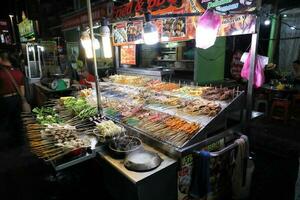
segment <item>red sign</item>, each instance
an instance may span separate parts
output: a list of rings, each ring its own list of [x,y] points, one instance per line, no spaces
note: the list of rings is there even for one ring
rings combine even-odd
[[[65,17],[64,16],[62,20],[63,22],[63,29],[66,29],[71,28],[85,24],[89,23],[88,22],[88,16],[86,10],[71,16]],[[103,16],[104,17],[110,18],[112,15],[112,11],[113,3],[111,2],[109,3],[107,3],[96,6],[93,8],[92,9],[92,17],[94,21],[100,20]]]
[[[143,10],[144,0],[137,0],[136,2],[132,1],[128,3],[121,6],[115,7],[113,8],[114,16],[112,16],[116,19],[117,18],[123,18],[127,17],[134,16],[137,14],[142,14],[143,12]],[[182,0],[178,1],[179,0],[148,0],[148,5],[147,9],[150,11],[154,11],[164,9],[166,9],[170,7],[180,7],[182,4]]]

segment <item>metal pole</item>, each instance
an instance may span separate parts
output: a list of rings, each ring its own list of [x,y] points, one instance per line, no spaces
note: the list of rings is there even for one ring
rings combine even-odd
[[[9,15],[12,29],[13,38],[15,45],[17,43],[16,39],[15,30],[13,20],[14,15],[13,17],[13,15]]]
[[[252,116],[253,96],[253,86],[255,71],[255,67],[257,55],[258,42],[260,29],[260,18],[261,17],[257,16],[256,23],[256,33],[254,34],[252,34],[250,54],[251,55],[250,62],[250,72],[247,89],[246,109],[246,121],[247,121],[251,120]],[[260,13],[261,5],[261,0],[258,0],[257,3],[257,7],[258,13]]]
[[[91,5],[90,0],[87,0],[87,6],[88,16],[90,31],[91,44],[92,48],[93,56],[94,69],[95,77],[96,93],[97,97],[97,107],[98,111],[102,116],[103,114],[103,112],[101,104],[101,97],[99,83],[99,78],[98,74],[97,67],[96,53],[95,48],[93,43],[94,39],[93,25],[92,16]]]

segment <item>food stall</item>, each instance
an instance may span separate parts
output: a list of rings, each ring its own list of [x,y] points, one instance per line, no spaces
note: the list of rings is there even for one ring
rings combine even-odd
[[[115,199],[195,199],[205,197],[213,199],[223,199],[236,195],[236,190],[232,189],[232,178],[236,176],[236,170],[243,169],[237,181],[247,182],[248,144],[247,137],[241,134],[241,124],[237,123],[232,126],[227,122],[236,112],[242,117],[245,101],[245,92],[235,88],[189,85],[178,83],[174,83],[151,77],[156,75],[145,76],[145,71],[132,73],[114,75],[104,82],[96,83],[97,91],[90,89],[80,91],[76,97],[63,97],[59,99],[49,101],[44,107],[35,109],[33,114],[24,114],[23,119],[26,127],[31,148],[36,155],[52,164],[57,171],[91,158],[98,159],[103,172],[107,188]],[[170,1],[165,1],[164,8],[170,6],[180,12],[173,15],[158,13],[156,19],[184,17],[191,25],[184,37],[179,30],[179,38],[187,39],[195,36],[195,28],[193,24],[198,16],[207,8],[226,9],[237,6],[229,4],[223,7],[218,4],[201,5],[193,1],[182,1],[182,5]],[[255,26],[256,16],[248,14],[238,16],[222,16],[222,26],[228,22],[231,28],[234,22],[233,18],[250,20],[250,27],[243,29],[239,27],[228,35],[255,33]],[[135,49],[127,46],[141,41],[141,36],[135,34],[128,37],[119,38],[127,47],[123,51],[122,62],[130,65],[135,63]],[[114,9],[115,17],[119,19],[128,15],[139,13],[138,20],[141,13],[141,5],[134,1]],[[219,35],[227,35],[230,31],[224,27],[219,29]],[[237,169],[237,159],[243,163],[243,167]],[[147,6],[149,10],[157,6],[153,2]],[[118,60],[118,51],[115,47],[115,59]],[[233,1],[244,9],[249,7]],[[253,53],[255,61],[256,52],[253,44]],[[134,18],[126,19],[134,24]],[[117,28],[126,26],[112,24]],[[252,90],[251,76],[249,86]],[[113,37],[117,34],[113,28]],[[203,170],[205,174],[197,174]],[[199,185],[199,181],[207,182]],[[115,38],[113,43],[117,45]]]

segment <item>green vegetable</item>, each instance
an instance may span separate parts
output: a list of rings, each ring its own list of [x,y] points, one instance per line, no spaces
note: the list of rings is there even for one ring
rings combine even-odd
[[[59,118],[58,114],[56,113],[55,109],[47,107],[43,107],[39,108],[37,107],[32,110],[32,111],[36,116],[37,122],[43,125],[48,124],[58,123],[62,123],[63,121],[63,120]]]

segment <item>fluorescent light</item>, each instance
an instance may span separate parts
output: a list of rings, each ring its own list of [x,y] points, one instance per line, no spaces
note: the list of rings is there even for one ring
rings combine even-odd
[[[264,25],[269,26],[271,24],[271,20],[270,19],[267,19],[264,21]]]

